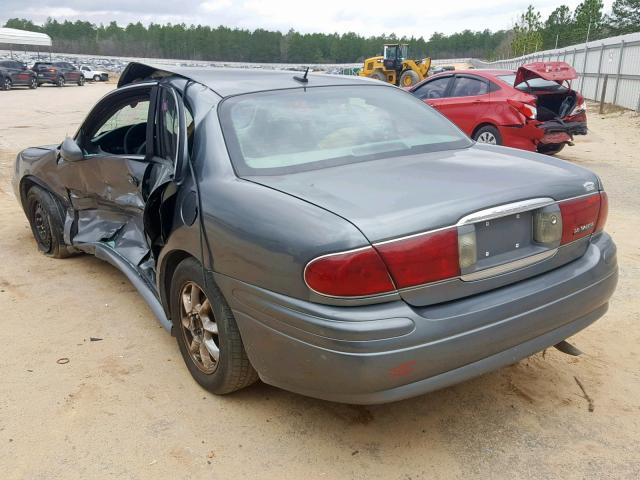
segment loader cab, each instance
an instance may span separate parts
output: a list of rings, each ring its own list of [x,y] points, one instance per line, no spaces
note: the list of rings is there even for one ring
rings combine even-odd
[[[408,54],[408,45],[404,44],[385,44],[384,47],[383,58],[383,62],[384,68],[388,70],[392,70],[401,71],[403,67],[403,61],[407,58]]]

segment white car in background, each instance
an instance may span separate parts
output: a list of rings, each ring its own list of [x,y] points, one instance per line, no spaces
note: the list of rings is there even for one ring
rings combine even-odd
[[[89,66],[85,65],[80,65],[79,68],[83,75],[86,80],[91,80],[95,82],[104,81],[108,81],[108,73],[103,71],[93,69]]]

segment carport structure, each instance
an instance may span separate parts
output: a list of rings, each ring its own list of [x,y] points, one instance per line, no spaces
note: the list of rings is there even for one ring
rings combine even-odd
[[[12,59],[13,57],[13,46],[24,46],[26,51],[26,45],[39,47],[36,49],[39,59],[40,47],[48,47],[50,61],[51,59],[51,54],[52,40],[49,35],[42,33],[10,28],[0,28],[0,45],[4,44],[8,44]]]

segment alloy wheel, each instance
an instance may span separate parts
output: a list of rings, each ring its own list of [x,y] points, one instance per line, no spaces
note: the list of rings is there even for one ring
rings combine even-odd
[[[497,144],[497,140],[495,136],[490,132],[485,131],[478,136],[477,141],[477,142],[482,143],[495,145]]]
[[[180,296],[181,311],[180,326],[181,333],[184,337],[191,359],[200,371],[206,374],[212,374],[218,366],[220,354],[218,331],[218,326],[215,320],[211,303],[202,289],[194,282],[188,282],[183,286]]]
[[[5,78],[3,85],[3,89],[6,90],[10,90],[12,86],[12,84],[11,79],[7,78]]]

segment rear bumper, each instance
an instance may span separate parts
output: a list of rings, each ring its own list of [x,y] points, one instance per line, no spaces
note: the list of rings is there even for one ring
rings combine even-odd
[[[544,122],[530,121],[523,125],[511,126],[500,126],[499,130],[503,140],[503,145],[509,147],[518,148],[531,151],[537,151],[537,144],[553,145],[560,144],[564,144],[571,141],[575,135],[586,135],[588,130],[586,121],[569,121],[563,122],[555,120]]]
[[[583,329],[604,314],[617,282],[616,247],[606,233],[593,240],[583,257],[555,270],[508,286],[463,299],[428,307],[414,308],[401,301],[357,307],[332,307],[305,302],[262,290],[219,275],[216,278],[236,317],[248,355],[264,382],[309,396],[340,402],[364,404],[390,402],[414,396],[460,382],[519,360],[553,345]]]
[[[37,73],[37,79],[39,84],[47,83],[51,83],[55,84],[59,75],[56,73]]]

